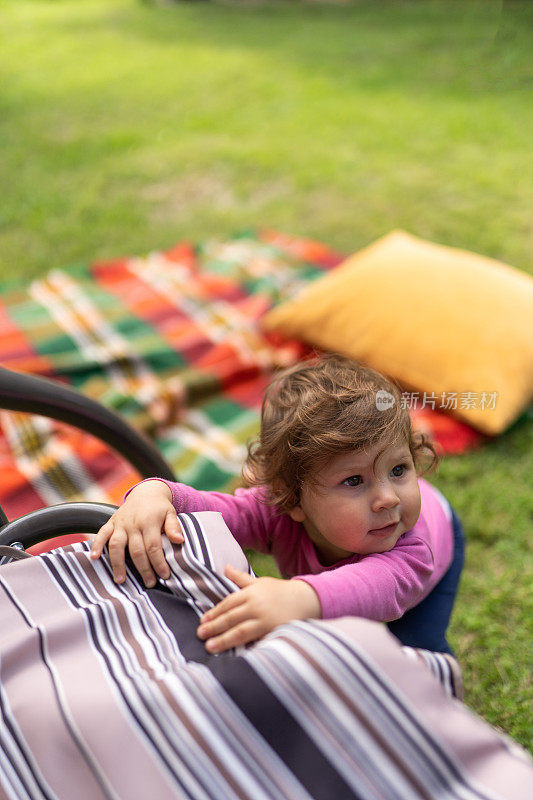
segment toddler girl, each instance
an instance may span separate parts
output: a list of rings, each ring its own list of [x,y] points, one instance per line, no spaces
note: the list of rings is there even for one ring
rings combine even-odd
[[[460,523],[442,494],[416,474],[423,466],[432,467],[438,460],[433,446],[423,434],[412,432],[410,418],[397,387],[377,372],[338,355],[301,363],[278,374],[268,388],[263,402],[260,437],[250,448],[242,473],[248,488],[237,489],[234,495],[196,490],[183,484],[153,478],[136,485],[128,494],[124,503],[95,536],[91,556],[98,559],[107,540],[115,581],[125,580],[125,547],[148,587],[156,585],[154,571],[164,580],[170,573],[162,552],[161,532],[177,545],[183,540],[176,512],[207,510],[219,511],[240,546],[272,554],[285,580],[267,577],[255,578],[228,566],[226,574],[241,590],[230,595],[203,616],[197,633],[212,653],[256,640],[279,624],[295,619],[355,615],[385,622],[404,644],[451,653],[445,634],[456,593],[463,559],[463,538]]]

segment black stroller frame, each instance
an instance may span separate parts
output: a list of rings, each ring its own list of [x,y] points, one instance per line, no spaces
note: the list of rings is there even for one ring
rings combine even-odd
[[[52,380],[28,374],[24,374],[0,367],[0,408],[12,411],[31,413],[51,418],[73,426],[91,434],[112,448],[135,468],[143,479],[156,475],[171,480],[176,480],[173,470],[150,440],[136,430],[119,415],[77,391]],[[62,503],[36,510],[10,521],[0,505],[0,546],[9,546],[24,550],[51,537],[79,533],[96,533],[117,507],[106,503],[76,501]]]

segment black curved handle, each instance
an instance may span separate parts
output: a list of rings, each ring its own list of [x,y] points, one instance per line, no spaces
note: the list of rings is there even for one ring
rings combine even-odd
[[[77,533],[96,533],[99,529],[110,517],[117,507],[106,503],[88,502],[81,501],[61,504],[40,509],[18,518],[0,527],[0,545],[10,545],[16,542],[21,542],[25,549],[53,537]]]
[[[143,478],[156,476],[172,480],[176,479],[173,470],[150,440],[135,430],[119,415],[77,391],[51,380],[33,375],[18,373],[0,366],[0,408],[42,415],[74,426],[95,436],[115,450],[129,462],[140,474]]]

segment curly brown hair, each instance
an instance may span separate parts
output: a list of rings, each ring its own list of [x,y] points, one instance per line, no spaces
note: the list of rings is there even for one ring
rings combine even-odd
[[[243,481],[248,486],[260,486],[266,488],[265,500],[285,513],[299,503],[303,481],[313,481],[316,475],[332,457],[354,450],[364,449],[383,441],[383,449],[397,441],[407,442],[418,472],[426,472],[436,466],[438,458],[434,445],[425,434],[413,431],[408,410],[402,402],[400,388],[380,373],[362,364],[338,355],[330,355],[301,362],[277,374],[267,388],[262,406],[260,435],[248,448],[248,455],[243,468]]]

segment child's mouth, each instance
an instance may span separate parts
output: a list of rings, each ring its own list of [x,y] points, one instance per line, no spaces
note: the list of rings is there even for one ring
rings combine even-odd
[[[398,522],[396,522],[381,528],[369,530],[369,534],[373,535],[378,536],[386,537],[393,534],[398,526]]]

